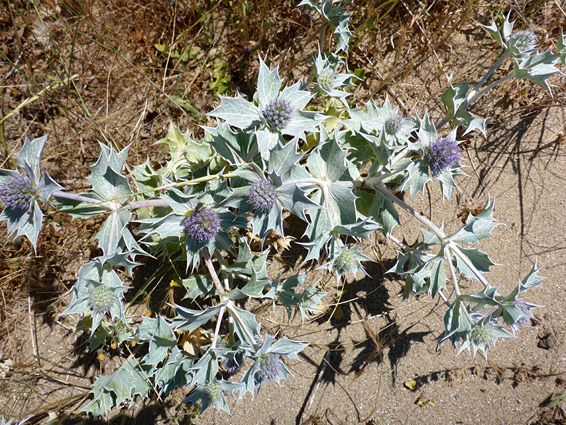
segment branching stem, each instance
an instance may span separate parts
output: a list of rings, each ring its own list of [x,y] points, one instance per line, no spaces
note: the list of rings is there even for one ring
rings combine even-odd
[[[241,328],[242,328],[248,339],[248,341],[253,347],[257,349],[257,345],[256,341],[254,337],[250,332],[237,311],[231,301],[226,305],[226,306],[231,314],[236,320],[239,324]]]
[[[487,288],[490,286],[488,281],[484,277],[471,262],[466,255],[461,252],[459,248],[454,242],[450,242],[450,244],[446,247],[450,247],[456,256],[458,256],[474,274],[483,285]]]
[[[381,182],[374,186],[377,190],[387,198],[398,205],[411,215],[424,224],[432,231],[433,231],[440,240],[446,239],[446,236],[442,230],[426,217],[419,213],[412,207],[391,193]]]
[[[211,345],[211,349],[215,349],[217,341],[220,330],[220,327],[222,322],[223,316],[226,310],[226,306],[222,306],[219,312],[217,321],[213,338]]]

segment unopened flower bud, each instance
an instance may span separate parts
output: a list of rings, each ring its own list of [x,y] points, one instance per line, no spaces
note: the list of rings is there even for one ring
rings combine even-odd
[[[91,291],[89,298],[89,302],[91,310],[95,313],[105,314],[105,313],[109,312],[114,302],[114,296],[113,291],[103,286],[98,286]]]

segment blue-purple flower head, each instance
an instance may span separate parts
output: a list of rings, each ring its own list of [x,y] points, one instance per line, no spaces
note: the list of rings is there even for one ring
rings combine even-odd
[[[525,52],[534,49],[536,45],[537,41],[537,37],[532,31],[526,30],[522,30],[512,33],[509,38],[509,42],[514,41],[514,47],[520,52]]]
[[[217,212],[211,208],[205,207],[198,207],[190,212],[188,216],[181,223],[189,237],[200,243],[208,241],[218,234],[219,230],[220,230],[221,220]]]
[[[291,120],[293,112],[293,108],[289,101],[279,98],[270,101],[266,107],[261,112],[261,114],[269,128],[274,131],[283,130],[288,125]]]
[[[252,183],[248,192],[248,200],[255,208],[266,211],[270,210],[275,203],[280,194],[276,189],[273,183],[270,179],[261,179]]]
[[[262,382],[271,381],[276,381],[283,367],[281,360],[274,353],[265,352],[260,355],[259,360],[259,369],[258,373],[259,377]]]
[[[243,352],[239,351],[234,354],[233,358],[227,357],[223,358],[223,364],[226,369],[226,371],[229,375],[233,375],[237,373],[243,365],[244,357]]]
[[[0,188],[0,199],[3,203],[5,208],[9,210],[26,210],[30,207],[32,199],[36,196],[37,191],[33,186],[30,179],[26,176],[20,176],[15,176],[6,180]]]
[[[396,135],[403,127],[405,123],[405,119],[402,115],[398,113],[393,113],[395,114],[390,115],[385,122],[385,129],[388,133],[392,135]]]
[[[516,300],[511,303],[514,305],[521,311],[522,315],[515,323],[516,325],[521,326],[525,326],[529,325],[534,317],[529,306],[529,304],[523,301],[519,300]]]
[[[433,175],[439,175],[441,172],[454,166],[460,161],[460,154],[457,142],[449,136],[448,137],[440,138],[436,141],[429,144],[424,150],[423,160],[427,167],[429,167]]]

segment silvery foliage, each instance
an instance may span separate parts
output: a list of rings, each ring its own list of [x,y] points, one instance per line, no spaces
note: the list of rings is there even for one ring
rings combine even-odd
[[[172,124],[161,143],[170,154],[170,161],[158,171],[147,162],[133,168],[136,191],[123,171],[128,148],[118,153],[104,145],[89,178],[93,189],[83,194],[67,193],[39,168],[46,136],[25,143],[15,160],[35,190],[28,209],[16,213],[5,208],[0,218],[8,222],[8,232],[28,236],[35,249],[41,228],[41,206],[54,198],[60,210],[81,218],[103,215],[107,218],[96,236],[103,255],[81,267],[66,314],[82,314],[77,329],[90,333],[90,348],[97,349],[108,340],[147,345],[143,355],[129,357],[113,374],[99,377],[93,386],[93,398],[83,410],[99,416],[117,404],[133,404],[137,396],[145,397],[154,391],[161,397],[182,386],[195,388],[184,401],[228,411],[225,395],[255,393],[263,383],[289,377],[284,359],[295,359],[307,344],[263,333],[255,314],[240,307],[238,301],[253,298],[283,305],[290,315],[297,310],[303,319],[319,312],[325,293],[303,273],[284,278],[269,276],[269,237],[284,237],[284,217],[291,213],[306,223],[304,246],[310,259],[342,281],[347,273],[366,272],[362,263],[372,260],[362,253],[360,242],[378,230],[402,247],[390,272],[405,278],[404,297],[425,293],[442,298],[448,306],[439,343],[450,341],[461,350],[486,353],[496,340],[513,336],[519,327],[528,323],[536,306],[523,300],[525,293],[540,283],[537,264],[509,295],[502,295],[484,276],[494,264],[486,253],[470,245],[490,236],[496,224],[490,199],[476,215],[470,214],[463,227],[449,235],[396,195],[408,191],[410,199],[423,191],[427,183],[438,180],[447,199],[457,187],[455,177],[464,175],[456,149],[456,127],[485,132],[485,121],[468,112],[469,105],[496,82],[482,90],[486,77],[469,92],[469,83],[452,84],[442,97],[448,115],[435,126],[429,115],[405,117],[386,100],[381,106],[370,99],[363,108],[351,108],[345,100],[352,79],[336,56],[321,52],[315,59],[315,82],[310,93],[299,84],[284,87],[276,68],[271,71],[261,58],[256,93],[251,101],[240,96],[221,99],[221,105],[208,115],[223,120],[207,130],[204,140],[197,141]],[[138,265],[138,256],[162,257],[179,271],[177,283],[186,289],[185,299],[199,303],[173,305],[176,317],[144,317],[136,327],[124,303],[123,271],[132,272]],[[554,65],[566,58],[564,35],[558,41],[555,54],[537,51],[529,34],[512,32],[513,24],[505,20],[502,34],[494,23],[485,29],[505,51],[487,77],[508,57],[515,62],[511,77],[527,79],[550,90],[547,78],[558,72]],[[319,12],[335,29],[338,51],[346,52],[349,38],[348,16],[336,1],[315,2],[308,0],[301,2]],[[404,211],[424,225],[421,242],[405,247],[390,234],[400,222],[399,210]],[[305,110],[314,94],[332,98],[346,106],[331,119],[318,112]],[[269,125],[263,111],[269,105],[291,105],[282,126]],[[475,294],[462,294],[458,282],[462,278],[479,281],[485,289]],[[0,170],[0,185],[22,174],[12,170]],[[132,210],[136,210],[137,237],[131,232]],[[449,121],[454,129],[448,134],[438,132]],[[449,283],[456,294],[451,300],[444,293]],[[259,240],[260,252],[251,251],[251,240]],[[241,368],[247,368],[240,380],[232,376]]]

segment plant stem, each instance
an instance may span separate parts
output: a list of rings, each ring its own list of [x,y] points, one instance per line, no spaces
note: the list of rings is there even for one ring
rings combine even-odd
[[[450,242],[449,247],[451,248],[455,255],[459,257],[474,274],[483,285],[487,288],[490,286],[489,283],[481,273],[477,269],[471,262],[466,255],[461,252],[459,248],[454,242]]]
[[[482,79],[477,84],[467,97],[469,105],[477,98],[475,95],[498,67],[508,58],[512,56],[512,53],[506,51],[494,64],[488,71]]]
[[[436,234],[437,237],[442,241],[446,236],[442,230],[426,217],[417,212],[416,210],[394,195],[382,184],[384,183],[379,183],[375,185],[375,188],[387,198],[401,207],[407,212],[415,218],[420,221]]]
[[[240,325],[246,335],[248,339],[248,342],[256,349],[257,349],[257,345],[256,341],[254,337],[250,332],[237,311],[231,301],[230,300],[226,306],[232,315]]]
[[[215,174],[202,177],[183,182],[176,182],[167,184],[150,190],[151,191],[155,191],[164,190],[173,187],[181,187],[190,185],[197,184],[208,181],[219,179],[226,179],[238,177],[238,174],[234,173],[229,173],[225,174]],[[135,194],[140,194],[144,192],[140,192]]]
[[[410,206],[395,196],[382,184],[376,185],[376,189],[386,197],[401,207],[407,212],[427,226],[431,230],[432,230],[441,241],[446,238],[444,232],[428,219],[419,213]],[[466,265],[474,274],[485,287],[489,287],[489,283],[465,255],[460,250],[458,246],[455,243],[451,242],[444,248],[446,249],[450,248]],[[454,272],[452,276],[454,282],[457,295],[460,294]],[[449,264],[452,271],[452,263],[449,259]]]
[[[513,76],[513,73],[491,84],[480,92],[479,91],[482,86],[502,63],[508,58],[513,55],[509,52],[505,52],[494,64],[488,71],[484,76],[476,85],[472,91],[467,95],[467,103],[466,109],[474,102],[480,97],[488,91],[504,81],[509,78]],[[448,114],[435,126],[438,131],[441,128],[455,116]]]
[[[91,204],[95,204],[100,207],[112,211],[116,210],[116,204],[112,202],[107,201],[103,201],[71,193],[61,192],[63,191],[57,191],[52,194],[52,196],[59,198],[73,200],[79,202],[87,203]]]
[[[504,77],[492,83],[479,92],[475,94],[470,98],[469,103],[470,104],[474,102],[480,97],[488,91],[495,87],[496,86],[513,77],[514,77],[514,73],[512,72],[510,73]],[[471,92],[470,95],[472,94]]]
[[[220,298],[223,298],[226,294],[222,284],[217,274],[209,254],[207,247],[202,250],[202,257],[208,270],[211,275],[212,279]]]
[[[217,321],[213,338],[211,345],[211,349],[215,349],[217,341],[220,330],[220,327],[222,322],[223,316],[226,310],[226,306],[222,306],[219,312]]]
[[[159,199],[150,199],[152,200],[136,201],[131,202],[124,206],[124,208],[131,210],[132,209],[147,208],[154,207],[169,207],[169,205],[165,200]]]
[[[386,179],[391,177],[402,172],[407,169],[410,165],[411,164],[410,162],[389,172],[381,174],[381,175],[373,177],[366,179],[366,185],[374,186],[380,184]]]
[[[451,274],[452,279],[455,290],[456,296],[460,296],[460,291],[456,274],[452,261],[452,257],[450,251],[450,247],[446,246],[444,251],[445,253],[445,258],[448,263]]]

